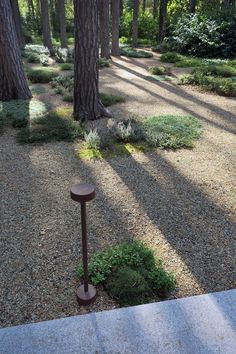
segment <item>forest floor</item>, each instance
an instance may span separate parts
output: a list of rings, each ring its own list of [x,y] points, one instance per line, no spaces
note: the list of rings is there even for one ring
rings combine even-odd
[[[75,272],[81,258],[80,241],[80,207],[70,199],[70,187],[77,182],[95,183],[97,192],[95,200],[88,204],[89,254],[108,246],[124,240],[143,240],[155,250],[155,254],[162,259],[166,269],[176,274],[178,288],[169,295],[171,299],[232,288],[236,288],[236,263],[235,259],[236,245],[236,150],[235,127],[236,100],[200,91],[191,87],[178,86],[172,81],[149,82],[143,78],[148,75],[146,67],[157,64],[157,55],[153,59],[134,59],[124,58],[114,59],[113,66],[100,70],[100,84],[102,92],[118,94],[125,98],[126,102],[109,107],[115,118],[128,118],[133,116],[141,120],[148,116],[164,114],[193,115],[202,121],[204,131],[192,150],[165,151],[157,149],[146,153],[135,153],[130,156],[88,161],[79,160],[75,154],[76,144],[60,142],[43,144],[17,145],[15,138],[16,131],[8,128],[0,138],[1,190],[2,223],[1,241],[0,309],[0,326],[7,326],[33,322],[113,308],[117,306],[99,287],[97,301],[87,308],[78,306],[75,295],[78,284]],[[37,99],[45,100],[53,106],[65,105],[49,86],[45,85],[49,93],[36,95]],[[108,120],[102,119],[90,124],[103,130]],[[186,69],[172,68],[173,75],[182,74]]]

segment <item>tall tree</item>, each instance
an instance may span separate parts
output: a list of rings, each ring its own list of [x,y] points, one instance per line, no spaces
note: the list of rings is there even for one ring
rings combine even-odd
[[[14,20],[17,36],[19,45],[21,49],[23,49],[25,45],[25,41],[22,29],[21,18],[20,11],[19,7],[18,0],[11,0],[12,12]]]
[[[196,0],[189,0],[189,12],[191,13],[195,13],[196,7]]]
[[[21,60],[20,53],[20,49],[17,37],[10,0],[1,0],[0,3],[0,100],[5,101],[13,99],[29,99],[31,95],[24,72]]]
[[[139,0],[133,0],[133,13],[132,30],[132,43],[133,47],[137,47],[138,43],[138,25],[139,7]]]
[[[67,48],[67,42],[66,27],[66,23],[65,6],[65,0],[58,0],[59,19],[60,25],[60,33],[61,47],[63,48]]]
[[[153,18],[157,18],[158,14],[158,2],[160,1],[156,0],[153,0]]]
[[[99,21],[100,35],[101,53],[101,57],[104,58],[109,59],[110,57],[110,38],[109,19],[109,12],[110,14],[109,7],[109,0],[100,0],[99,3]]]
[[[157,40],[158,42],[162,42],[165,36],[166,28],[166,24],[167,6],[168,0],[160,0],[159,15],[159,24],[158,29]]]
[[[111,54],[114,56],[118,56],[120,55],[119,42],[119,31],[120,13],[120,0],[110,0],[112,1],[111,5],[112,3],[112,47]]]
[[[41,20],[42,24],[43,42],[44,46],[48,48],[50,52],[51,56],[53,53],[53,48],[51,36],[51,29],[50,24],[49,13],[48,0],[40,0],[41,8]]]
[[[102,104],[99,98],[98,81],[99,76],[98,67],[98,57],[99,53],[98,36],[98,0],[74,0],[75,28],[75,65],[74,88],[74,116],[77,121],[95,120],[102,116],[110,116],[109,113]]]
[[[143,2],[142,11],[145,12],[146,11],[146,7],[147,3],[146,0],[143,0]]]

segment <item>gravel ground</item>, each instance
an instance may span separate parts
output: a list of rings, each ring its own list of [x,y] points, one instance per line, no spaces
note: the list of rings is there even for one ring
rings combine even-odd
[[[75,156],[76,144],[60,143],[20,146],[15,141],[15,131],[8,128],[0,138],[1,188],[1,228],[0,323],[3,327],[95,311],[114,308],[116,304],[100,289],[97,301],[87,308],[77,306],[75,292],[78,285],[75,274],[76,265],[81,260],[79,206],[70,199],[70,187],[77,182],[95,183],[97,190],[96,199],[88,205],[89,240],[90,253],[123,240],[145,240],[164,261],[165,268],[176,273],[177,279],[177,289],[170,297],[181,297],[236,287],[236,184],[236,150],[235,127],[236,100],[204,93],[189,87],[179,87],[169,82],[154,83],[143,80],[143,75],[147,75],[144,65],[154,65],[157,57],[148,60],[128,59],[117,59],[112,67],[101,71],[101,87],[104,92],[117,93],[125,97],[127,102],[111,107],[115,117],[129,117],[134,114],[139,119],[156,114],[191,114],[201,119],[204,126],[204,133],[194,149],[171,152],[157,150],[144,154],[136,154],[123,158],[119,157],[100,161],[80,161]],[[104,129],[106,119],[91,123],[100,129]],[[176,69],[176,75],[182,72]]]

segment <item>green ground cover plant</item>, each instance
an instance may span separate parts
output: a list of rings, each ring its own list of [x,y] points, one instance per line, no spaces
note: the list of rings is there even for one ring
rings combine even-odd
[[[95,285],[102,284],[113,299],[114,298],[120,305],[134,305],[146,302],[157,296],[165,296],[169,291],[174,289],[176,284],[174,275],[165,270],[161,261],[156,259],[152,250],[141,242],[134,242],[130,243],[122,243],[99,252],[92,256],[88,266],[91,282]],[[76,272],[80,280],[83,276],[83,269],[81,264]]]
[[[153,53],[146,51],[141,50],[137,50],[131,47],[127,47],[123,46],[125,47],[120,48],[120,53],[123,57],[124,56],[135,58],[151,58],[153,57]]]
[[[32,68],[27,70],[27,76],[29,80],[33,83],[48,83],[52,81],[57,75],[58,77],[58,69],[45,67],[43,68]]]

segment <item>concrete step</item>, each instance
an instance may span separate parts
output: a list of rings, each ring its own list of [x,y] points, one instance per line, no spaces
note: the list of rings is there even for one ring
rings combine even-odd
[[[168,301],[88,314],[32,324],[0,329],[0,354],[6,354],[96,354],[130,354],[157,354],[211,354],[215,353],[236,354],[236,289],[221,292]]]

